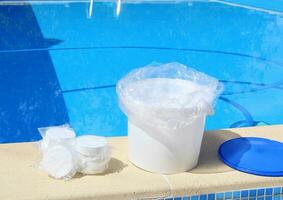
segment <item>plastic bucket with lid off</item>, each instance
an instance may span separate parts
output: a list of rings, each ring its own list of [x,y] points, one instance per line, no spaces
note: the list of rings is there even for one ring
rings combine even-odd
[[[157,66],[148,66],[134,70],[119,81],[116,88],[119,99],[120,108],[128,116],[128,134],[129,158],[132,163],[145,170],[158,173],[170,174],[188,171],[197,165],[203,134],[206,116],[212,113],[215,100],[222,91],[222,86],[216,79],[178,63],[171,63]]]

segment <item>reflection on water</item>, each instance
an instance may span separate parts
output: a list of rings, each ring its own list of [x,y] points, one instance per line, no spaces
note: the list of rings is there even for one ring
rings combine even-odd
[[[92,18],[88,17],[89,3],[48,4],[21,6],[1,6],[0,28],[0,60],[2,68],[0,72],[1,105],[0,138],[2,142],[17,141],[17,137],[27,140],[37,139],[36,130],[37,126],[59,124],[69,121],[79,134],[90,133],[109,136],[126,134],[126,119],[118,108],[115,90],[115,83],[130,70],[154,62],[164,63],[177,61],[200,70],[221,80],[225,85],[225,91],[217,105],[215,115],[207,120],[207,129],[283,123],[283,111],[283,16],[215,3],[194,2],[190,3],[162,4],[155,3],[123,4],[119,16],[115,15],[116,3],[94,3]],[[36,112],[23,111],[21,104],[39,108]],[[11,98],[18,99],[11,105]]]
[[[53,64],[48,51],[31,52],[25,51],[20,53],[18,52],[0,53],[0,142],[30,141],[39,139],[40,137],[37,131],[37,127],[48,126],[64,123],[69,121],[64,101],[58,81],[55,73]],[[0,6],[0,50],[8,50],[24,48],[50,47],[60,42],[60,40],[44,38],[33,12],[31,6]]]

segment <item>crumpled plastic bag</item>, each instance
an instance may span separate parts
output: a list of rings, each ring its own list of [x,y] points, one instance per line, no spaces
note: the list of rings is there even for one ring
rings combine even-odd
[[[76,136],[76,135],[75,131],[71,128],[69,124],[64,124],[64,125],[48,127],[37,128],[40,134],[43,139],[38,142],[38,148],[39,148],[41,152],[43,152],[47,149],[55,145],[61,144],[68,145],[72,145]]]
[[[157,127],[175,129],[183,127],[189,124],[197,117],[201,115],[209,115],[213,114],[215,101],[222,91],[224,86],[216,79],[194,69],[176,62],[172,63],[157,65],[151,65],[133,70],[119,81],[116,87],[119,100],[119,105],[121,109],[127,116],[130,121],[137,124],[142,123]]]

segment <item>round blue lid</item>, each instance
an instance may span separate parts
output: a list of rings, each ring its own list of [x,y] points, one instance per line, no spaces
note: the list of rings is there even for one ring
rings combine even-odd
[[[219,147],[218,152],[219,156],[223,162],[232,168],[244,172],[257,175],[266,176],[283,176],[283,143],[267,139],[254,137],[242,137],[229,140],[225,142]]]

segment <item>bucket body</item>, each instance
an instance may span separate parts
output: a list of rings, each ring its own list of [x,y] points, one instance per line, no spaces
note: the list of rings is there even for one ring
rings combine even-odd
[[[207,115],[200,115],[194,119],[191,123],[186,125],[186,126],[175,129],[170,129],[159,127],[154,127],[139,123],[132,123],[130,118],[128,122],[128,144],[129,150],[128,149],[129,159],[134,165],[147,171],[164,174],[173,174],[187,171],[193,168],[197,165],[202,141],[206,116]]]
[[[187,171],[193,168],[197,165],[201,146],[206,116],[212,114],[215,101],[223,89],[222,84],[214,78],[178,63],[168,63],[157,66],[151,65],[133,70],[119,81],[116,86],[116,90],[118,95],[120,108],[125,113],[128,118],[129,159],[135,165],[145,170],[158,173],[171,174]]]

